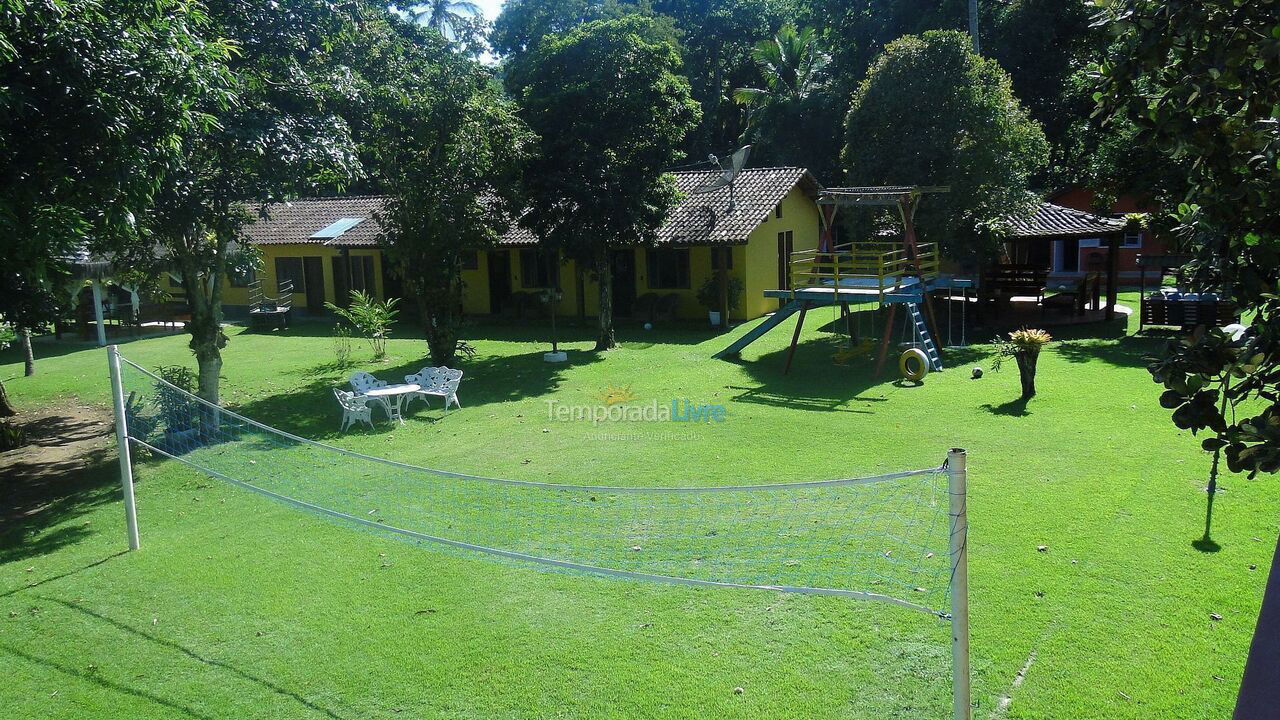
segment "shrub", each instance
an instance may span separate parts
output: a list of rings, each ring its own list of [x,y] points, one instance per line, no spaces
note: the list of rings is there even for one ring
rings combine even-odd
[[[332,341],[333,350],[335,357],[335,364],[340,367],[346,367],[350,365],[350,358],[352,351],[352,340],[350,330],[344,325],[335,325]]]
[[[395,308],[399,299],[380,301],[362,291],[354,290],[350,294],[350,307],[342,308],[332,303],[325,304],[328,309],[334,312],[347,322],[355,332],[369,342],[375,360],[382,360],[386,355],[386,343],[390,334],[390,328],[399,312]]]
[[[197,421],[198,403],[189,396],[195,393],[197,379],[195,372],[185,366],[158,366],[155,371],[165,382],[155,382],[155,400],[162,424],[166,432],[176,432],[194,428]]]
[[[717,311],[721,309],[718,273],[713,273],[706,279],[697,292],[696,297],[699,303],[711,311]],[[727,279],[727,290],[729,310],[732,311],[738,309],[745,291],[744,284],[737,276],[730,274]]]

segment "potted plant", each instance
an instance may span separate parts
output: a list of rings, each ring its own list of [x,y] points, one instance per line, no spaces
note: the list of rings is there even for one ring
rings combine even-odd
[[[709,275],[697,292],[696,297],[699,303],[708,309],[709,322],[712,327],[718,327],[722,324],[721,311],[721,299],[719,277],[717,273]],[[728,309],[731,312],[739,308],[745,289],[743,283],[739,278],[733,275],[728,275],[727,282]]]
[[[1022,389],[1021,399],[1028,400],[1036,394],[1035,381],[1037,362],[1041,350],[1052,338],[1045,330],[1024,328],[1009,333],[1009,339],[996,339],[996,354],[991,368],[997,372],[1005,358],[1012,357],[1016,360],[1019,370]]]

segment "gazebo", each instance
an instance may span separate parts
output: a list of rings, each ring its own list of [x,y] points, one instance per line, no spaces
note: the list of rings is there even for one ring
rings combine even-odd
[[[1085,272],[1079,266],[1079,241],[1098,239],[1099,251],[1105,248],[1105,258],[1099,258],[1105,265],[1106,319],[1110,320],[1114,316],[1117,299],[1120,249],[1126,226],[1124,219],[1095,214],[1042,201],[1030,217],[1011,217],[1007,219],[1005,249],[1009,264],[995,267],[993,277],[1000,277],[1002,269],[1010,269],[1005,275],[1019,275],[1011,269],[1043,269],[1045,277],[1056,256],[1070,259],[1068,253],[1075,252],[1073,273]],[[1025,283],[1026,277],[1019,279]],[[1091,254],[1100,256],[1101,252]]]

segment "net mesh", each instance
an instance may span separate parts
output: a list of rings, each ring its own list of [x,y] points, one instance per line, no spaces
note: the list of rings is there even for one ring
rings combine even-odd
[[[443,471],[377,458],[307,440],[212,405],[122,357],[121,377],[128,434],[135,449],[181,462],[212,476],[312,512],[416,540],[565,569],[667,582],[755,587],[882,600],[946,617],[953,567],[947,474],[943,467],[865,478],[806,483],[728,487],[599,487],[511,481]]]

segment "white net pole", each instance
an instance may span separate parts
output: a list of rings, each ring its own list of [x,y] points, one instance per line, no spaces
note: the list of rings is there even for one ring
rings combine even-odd
[[[969,624],[967,574],[967,514],[966,463],[967,455],[964,449],[954,448],[948,453],[947,464],[950,525],[950,549],[953,565],[950,590],[952,637],[953,693],[953,712],[955,720],[969,720],[971,713],[971,697],[969,655]]]
[[[110,345],[108,349],[109,366],[112,388],[114,417],[120,467],[120,472],[126,519],[128,546],[130,550],[136,550],[140,547],[128,430],[126,418],[124,397],[120,366],[120,358],[117,345]]]

